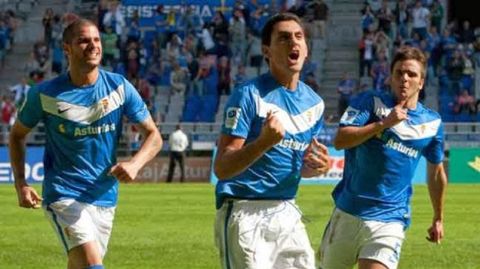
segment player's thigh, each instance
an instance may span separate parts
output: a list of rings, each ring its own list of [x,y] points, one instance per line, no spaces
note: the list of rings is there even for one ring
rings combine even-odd
[[[297,212],[291,212],[290,214],[286,215],[283,222],[285,223],[282,228],[284,232],[283,231],[275,242],[276,248],[274,255],[274,263],[272,268],[279,269],[288,269],[292,268],[301,269],[315,269],[315,257],[305,226],[301,220],[301,215]],[[284,221],[286,219],[297,220],[293,225],[288,225],[288,221]]]
[[[398,266],[401,249],[405,235],[403,224],[397,222],[385,223],[373,221],[365,221],[366,225],[371,233],[368,240],[363,244],[359,254],[359,259],[374,261],[382,264],[389,269],[396,269]],[[372,267],[364,267],[368,269]],[[375,264],[372,261],[371,264]]]
[[[89,205],[88,209],[92,218],[94,225],[96,228],[95,233],[95,237],[97,242],[99,246],[99,251],[102,258],[104,257],[107,251],[108,243],[111,235],[115,213],[116,207],[102,207],[91,205]]]
[[[348,214],[338,209],[335,209],[325,230],[318,253],[320,268],[325,269],[350,269],[356,264],[360,245],[362,221],[358,218]]]
[[[45,207],[45,215],[51,224],[66,252],[68,252],[75,247],[82,245],[88,242],[95,242],[98,246],[99,253],[102,258],[105,253],[106,248],[111,232],[115,208],[101,208],[91,205],[78,202],[72,199],[67,199],[52,203]]]
[[[84,204],[78,202],[72,199],[67,199],[52,203],[45,207],[45,214],[52,226],[60,241],[65,249],[66,252],[75,247],[90,241],[95,241],[95,227],[93,221]]]
[[[247,209],[249,202],[245,200],[237,201],[230,200],[225,202],[221,208],[217,212],[215,231],[216,237],[216,244],[219,249],[221,261],[223,268],[238,268],[251,269],[255,268],[255,245],[259,243],[258,230],[256,226],[260,217],[258,214],[249,214]]]

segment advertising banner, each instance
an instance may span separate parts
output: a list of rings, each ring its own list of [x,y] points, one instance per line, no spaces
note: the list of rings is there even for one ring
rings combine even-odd
[[[152,183],[165,182],[168,174],[169,162],[169,158],[163,157],[154,159],[145,165],[140,171],[137,177],[136,182],[141,183]],[[185,182],[208,182],[210,173],[211,157],[185,157]],[[176,168],[174,173],[173,182],[179,182],[180,174],[180,169],[177,163]]]
[[[449,182],[454,183],[480,183],[480,149],[476,148],[450,148],[449,169]]]
[[[332,147],[328,147],[328,149],[332,165],[331,169],[329,170],[327,174],[319,177],[307,178],[302,178],[300,184],[335,184],[339,182],[343,176],[344,160],[344,151],[342,150],[339,151]],[[421,157],[414,176],[413,181],[414,184],[426,184],[426,161],[424,157]],[[218,179],[214,173],[212,167],[210,177],[210,182],[214,185],[217,183]],[[215,156],[215,150],[213,151],[212,161]]]
[[[44,148],[42,147],[28,147],[26,150],[25,176],[27,180],[27,183],[35,183],[42,182],[44,178],[43,160]],[[9,155],[7,147],[0,147],[0,183],[13,183],[14,181],[13,173],[10,162]]]
[[[162,5],[164,13],[168,14],[172,9],[179,15],[179,12],[183,12],[185,8],[190,6],[193,7],[195,14],[199,15],[202,20],[209,22],[217,10],[220,11],[225,15],[227,19],[230,18],[233,8],[235,4],[235,0],[172,0],[122,0],[122,11],[127,19],[133,17],[134,12],[138,13],[140,20],[140,26],[145,27],[155,27],[155,19],[157,6]],[[256,0],[259,5],[271,4],[271,0]]]

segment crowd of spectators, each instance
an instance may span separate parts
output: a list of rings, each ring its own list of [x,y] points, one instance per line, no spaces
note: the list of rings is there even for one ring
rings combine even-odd
[[[14,38],[16,29],[17,29],[19,22],[14,11],[12,10],[1,10],[0,13],[0,72],[5,72],[5,59],[7,55],[12,52],[14,46],[15,40]],[[17,101],[17,96],[10,94],[3,94],[0,101],[1,115],[1,120],[0,124],[11,124],[15,118],[16,107],[15,104]]]
[[[223,7],[216,9],[212,17],[201,17],[195,6],[182,5],[170,6],[158,5],[153,16],[153,27],[142,25],[138,10],[127,16],[119,1],[100,0],[92,8],[92,18],[97,21],[101,34],[103,49],[102,68],[122,74],[138,89],[140,94],[149,107],[156,122],[169,121],[193,121],[214,122],[220,95],[229,95],[233,88],[267,69],[261,52],[261,29],[270,15],[280,11],[291,11],[303,18],[310,36],[316,40],[324,38],[328,9],[324,0],[303,0],[273,1],[267,5],[259,4],[255,1],[236,1],[234,6]],[[44,12],[42,20],[43,30],[42,38],[33,45],[31,54],[24,66],[24,80],[18,84],[10,87],[11,93],[8,99],[12,99],[17,106],[21,103],[30,87],[65,71],[67,66],[62,47],[62,33],[64,28],[79,16],[72,13],[63,13],[48,7]],[[165,118],[165,103],[157,97],[167,98],[174,96],[180,96],[179,100],[185,104],[169,104],[169,106],[181,106],[185,108],[178,119]],[[318,64],[308,60],[301,77],[316,90],[320,89],[316,74]],[[0,40],[2,36],[2,24],[7,25],[8,19],[0,23]]]
[[[404,0],[390,1],[386,0],[378,1],[369,0],[365,2],[362,12],[361,23],[363,34],[359,44],[359,78],[370,77],[372,88],[377,91],[386,91],[389,87],[389,63],[391,55],[400,47],[406,45],[413,46],[421,49],[428,56],[428,64],[426,82],[427,87],[421,92],[420,98],[423,102],[428,90],[438,90],[439,102],[439,111],[445,121],[478,121],[478,114],[479,101],[474,99],[474,79],[475,67],[480,64],[480,28],[473,29],[468,20],[463,21],[453,20],[445,24],[445,9],[440,0]]]

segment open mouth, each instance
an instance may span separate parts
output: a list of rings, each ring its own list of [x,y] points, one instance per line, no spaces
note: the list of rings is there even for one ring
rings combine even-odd
[[[298,59],[300,55],[299,51],[295,50],[291,52],[290,52],[288,56],[289,60],[295,61],[298,60]]]

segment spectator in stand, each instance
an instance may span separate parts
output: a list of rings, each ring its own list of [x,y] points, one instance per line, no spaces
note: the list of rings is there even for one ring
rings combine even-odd
[[[397,4],[396,2],[396,7],[393,13],[395,19],[397,30],[397,35],[401,35],[401,37],[405,39],[409,37],[408,30],[408,24],[410,20],[411,19],[406,0],[398,0]]]
[[[305,83],[306,84],[312,88],[317,94],[320,94],[320,90],[321,88],[319,84],[316,79],[315,74],[312,72],[308,72],[310,73],[307,73],[304,81]]]
[[[55,14],[53,18],[52,30],[51,37],[51,41],[50,46],[52,47],[56,45],[61,46],[62,46],[62,42],[63,28],[60,15],[56,14]]]
[[[363,33],[363,37],[360,41],[359,47],[360,55],[360,72],[359,76],[362,77],[365,75],[369,76],[370,74],[375,51],[374,50],[374,36],[372,32],[366,32],[368,33]],[[365,68],[367,69],[365,74]]]
[[[452,95],[454,95],[458,94],[461,88],[461,80],[463,75],[464,63],[462,58],[461,53],[459,50],[455,50],[453,54],[451,59],[448,62],[447,66],[448,78],[450,81],[450,87],[449,87],[451,96]]]
[[[435,77],[439,73],[437,70],[438,67],[441,59],[442,54],[441,45],[441,37],[438,32],[438,29],[434,26],[432,25],[427,36],[427,40],[428,46],[431,50],[431,54],[429,60],[433,69]]]
[[[112,27],[114,34],[115,32],[120,39],[122,37],[123,29],[125,28],[126,24],[124,16],[120,8],[120,3],[116,2],[111,2],[110,4],[109,11],[105,14],[102,22],[104,27],[108,26]]]
[[[51,45],[52,35],[52,30],[54,22],[54,12],[52,8],[47,8],[42,19],[42,23],[44,30],[44,42],[49,46]]]
[[[444,10],[443,5],[442,5],[440,0],[434,0],[433,5],[430,10],[431,12],[431,24],[436,27],[439,31],[442,29],[442,22],[444,15]]]
[[[49,48],[44,41],[39,41],[34,44],[34,49],[33,47],[35,58],[41,67],[43,66],[45,62],[49,59],[50,55],[49,54]]]
[[[372,78],[373,84],[373,89],[377,91],[382,92],[386,91],[386,83],[388,82],[387,78],[389,77],[390,73],[389,65],[386,56],[386,52],[381,50],[377,56],[377,61],[374,63],[370,74]]]
[[[133,41],[127,45],[127,77],[129,80],[133,77],[137,75],[140,69],[139,57],[138,50],[138,43]]]
[[[24,67],[24,73],[29,76],[30,76],[34,73],[39,72],[40,66],[38,62],[35,58],[35,53],[32,51],[28,60],[25,62]]]
[[[156,15],[154,16],[155,26],[156,39],[160,49],[161,49],[165,48],[167,40],[168,35],[167,30],[167,15],[164,11],[164,6],[160,4],[160,5],[157,6],[156,11]]]
[[[7,51],[11,50],[13,47],[14,43],[14,39],[17,27],[18,27],[18,20],[16,17],[15,13],[11,10],[7,10],[5,14],[5,20],[8,32],[9,46],[7,46]]]
[[[228,57],[224,56],[223,56],[219,59],[217,67],[218,77],[218,81],[217,88],[218,96],[223,95],[230,95],[231,80],[231,76],[230,73],[231,72],[230,61]]]
[[[26,77],[23,77],[20,83],[13,86],[8,89],[14,94],[14,99],[15,105],[16,107],[20,107],[23,103],[25,99],[30,88],[29,84],[28,86],[28,81]]]
[[[294,0],[292,5],[288,8],[287,12],[293,13],[294,14],[301,18],[305,18],[306,12],[305,4],[303,2],[305,1],[301,0]]]
[[[229,25],[222,11],[217,10],[212,18],[211,27],[213,27],[213,36],[215,40],[221,39],[226,40],[228,40],[229,36]]]
[[[378,20],[378,30],[383,31],[387,36],[391,38],[393,37],[392,26],[392,22],[394,18],[393,14],[389,6],[388,0],[382,0],[382,4],[381,8],[377,12],[376,16]]]
[[[14,118],[15,110],[16,112],[15,106],[12,101],[10,97],[7,95],[3,95],[2,99],[1,110],[1,124],[8,125],[12,124],[11,123],[11,119]]]
[[[328,5],[323,1],[325,0],[314,0],[309,4],[308,3],[307,7],[313,9],[313,16],[312,20],[314,28],[313,35],[313,37],[317,37],[323,39],[325,38],[327,19],[328,21],[328,16],[329,10]]]
[[[238,9],[234,10],[232,18],[230,19],[229,28],[231,49],[233,61],[235,65],[241,64],[246,64],[246,58],[247,60],[246,53],[247,48],[246,29],[246,25],[245,21],[243,17],[243,13]]]
[[[211,34],[209,30],[209,28],[207,24],[205,24],[202,30],[198,35],[198,36],[201,40],[201,44],[204,51],[208,51],[209,52],[214,51],[215,47],[215,43],[214,42]]]
[[[250,59],[250,66],[256,68],[257,70],[257,75],[260,75],[263,62],[263,57],[261,49],[261,41],[259,37],[255,35],[252,31],[248,31],[247,39],[248,45],[248,51],[247,53],[248,57],[246,58]]]
[[[199,96],[203,96],[205,92],[204,89],[204,81],[206,77],[207,77],[210,70],[210,63],[208,59],[208,57],[203,50],[200,50],[198,56],[198,71],[192,81],[192,94]]]
[[[352,78],[350,78],[348,72],[344,72],[343,75],[342,79],[340,81],[337,86],[337,92],[339,95],[339,99],[337,109],[337,115],[339,118],[342,116],[346,109],[349,105],[351,97],[352,97],[356,90],[357,86],[357,82]]]
[[[427,34],[427,27],[429,26],[430,18],[430,12],[427,8],[423,7],[421,2],[420,0],[416,0],[414,8],[412,10],[412,34],[414,33],[418,33],[422,39],[426,38]]]
[[[474,30],[472,29],[469,21],[467,20],[465,20],[462,25],[462,27],[459,32],[459,37],[458,41],[461,43],[466,44],[473,43],[475,40]]]
[[[0,61],[1,67],[2,69],[5,65],[5,57],[7,52],[8,40],[8,31],[4,21],[2,20],[0,20]]]
[[[181,47],[182,45],[182,41],[180,37],[176,34],[172,34],[170,40],[167,42],[166,47],[166,54],[167,60],[171,61],[172,60],[177,60],[180,54]]]
[[[464,112],[468,112],[468,114],[476,114],[476,103],[475,98],[471,95],[470,95],[468,90],[467,89],[463,89],[460,94],[455,97],[455,103],[453,109],[455,114],[460,114]]]
[[[239,65],[238,68],[236,75],[235,73],[234,82],[234,88],[236,88],[240,86],[241,84],[245,83],[248,79],[248,77],[246,73],[246,69],[244,65]]]
[[[136,88],[140,96],[144,102],[147,102],[151,100],[151,87],[147,80],[139,77],[133,77],[131,81],[132,85]]]
[[[104,66],[113,68],[113,67],[120,57],[120,53],[119,49],[117,45],[119,40],[118,37],[113,31],[112,26],[108,25],[104,27],[105,31],[104,33],[101,33],[102,42],[103,46],[103,64]]]
[[[188,74],[186,73],[184,69],[182,69],[178,62],[174,60],[172,63],[173,69],[171,73],[170,74],[170,83],[173,95],[174,94],[184,96],[187,88],[187,86]]]
[[[139,15],[137,10],[135,10],[133,14],[132,18],[131,18],[126,30],[127,34],[127,43],[133,41],[141,43],[142,37],[142,33],[140,29],[139,20],[140,20]]]
[[[363,33],[367,33],[372,25],[374,25],[376,21],[376,18],[371,9],[370,5],[366,5],[362,15],[361,22],[362,29]]]
[[[389,57],[390,58],[392,42],[389,36],[384,32],[380,30],[377,32],[374,37],[375,55],[378,55],[381,51],[385,52],[385,55],[388,61]]]
[[[475,40],[472,45],[473,47],[473,57],[475,66],[480,66],[480,36],[477,36]]]
[[[471,57],[472,51],[468,47],[470,46],[465,46],[463,50],[462,49],[461,54],[463,65],[463,72],[462,83],[462,87],[471,91],[473,84],[474,76],[475,72],[474,65],[473,61]]]
[[[202,29],[204,23],[201,17],[196,13],[193,5],[189,5],[191,6],[188,6],[182,18],[184,26],[184,36],[186,36],[192,34],[194,35]]]
[[[441,39],[440,44],[442,51],[442,60],[441,58],[442,65],[447,66],[453,54],[453,53],[456,49],[458,43],[456,39],[451,33],[451,31],[447,28],[443,29],[443,34]]]

